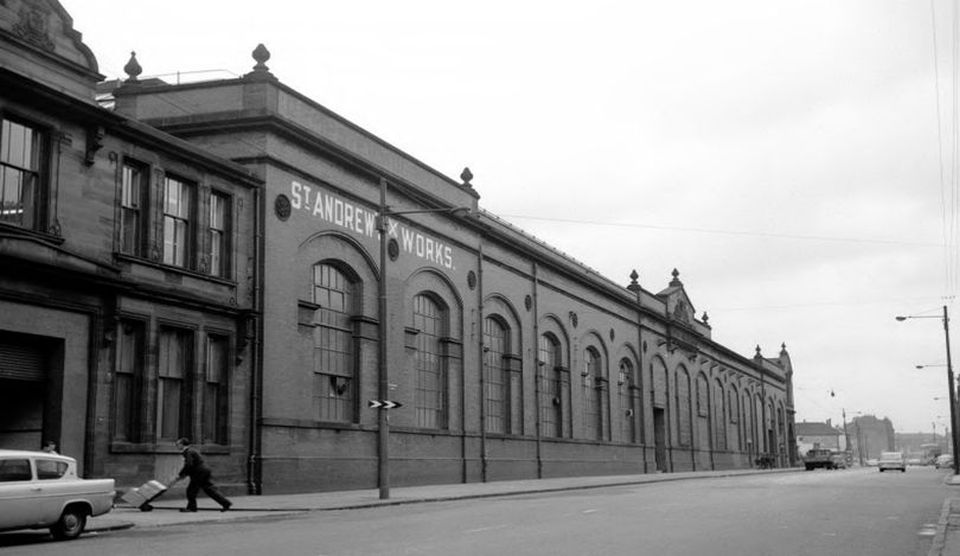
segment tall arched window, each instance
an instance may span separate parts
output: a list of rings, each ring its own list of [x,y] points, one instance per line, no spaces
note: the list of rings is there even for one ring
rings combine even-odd
[[[678,433],[678,445],[684,447],[690,447],[692,444],[692,431],[690,381],[689,376],[684,368],[681,367],[678,371],[676,376],[677,388],[676,386]]]
[[[731,385],[728,395],[729,399],[729,404],[727,408],[732,432],[730,439],[730,444],[729,448],[734,451],[738,451],[742,449],[742,435],[740,427],[740,398],[736,385]]]
[[[313,302],[320,307],[314,312],[314,389],[315,413],[321,421],[354,422],[356,418],[356,395],[354,335],[352,322],[359,285],[350,280],[347,275],[334,265],[323,263],[314,265]]]
[[[509,354],[508,335],[506,327],[498,318],[486,317],[484,324],[484,390],[486,431],[493,433],[511,433],[511,421],[514,417],[511,413],[511,378],[509,369],[505,365],[504,355]]]
[[[545,437],[561,437],[563,433],[562,419],[563,409],[562,371],[560,369],[563,364],[562,350],[559,340],[552,333],[547,333],[540,336],[538,349],[540,372],[539,405],[540,415],[541,435]]]
[[[634,367],[632,362],[626,358],[622,358],[619,364],[618,390],[620,434],[620,440],[627,442],[636,442],[636,398],[634,395]]]
[[[727,450],[726,422],[725,397],[723,385],[719,379],[714,381],[714,391],[713,408],[714,416],[713,420],[714,428],[714,448],[717,450]]]
[[[593,439],[603,439],[602,400],[603,389],[602,360],[596,349],[588,346],[584,353],[584,367],[582,373],[582,397],[584,438]]]
[[[447,381],[445,363],[442,353],[440,339],[446,335],[446,313],[440,305],[427,295],[416,295],[413,304],[413,326],[419,331],[417,335],[416,368],[416,393],[415,406],[417,427],[438,429],[446,426],[446,387]]]

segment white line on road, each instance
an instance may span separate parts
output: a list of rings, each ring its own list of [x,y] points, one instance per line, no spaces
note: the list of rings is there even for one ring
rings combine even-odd
[[[501,525],[489,527],[485,527],[467,530],[466,529],[465,533],[476,533],[494,530],[503,529],[509,526],[504,524],[505,525]]]

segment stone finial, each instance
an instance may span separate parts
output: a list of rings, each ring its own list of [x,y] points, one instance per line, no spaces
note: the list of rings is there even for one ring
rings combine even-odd
[[[257,82],[268,82],[277,81],[276,77],[270,72],[266,62],[271,58],[271,54],[261,42],[252,52],[253,59],[257,62],[252,71],[244,75],[245,80]]]
[[[671,273],[673,277],[669,285],[672,286],[682,286],[682,282],[679,279],[679,272],[675,267]]]
[[[464,168],[460,175],[464,187],[472,187],[471,183],[470,183],[474,176],[468,167],[464,167]]]
[[[708,324],[709,318],[709,317],[706,311],[704,311],[702,316],[701,319],[704,324]]]
[[[138,77],[142,72],[142,68],[136,58],[136,53],[132,50],[130,59],[123,68],[128,77],[125,81],[129,83],[134,83],[138,82]]]
[[[627,289],[634,292],[639,293],[641,288],[638,281],[639,275],[635,269],[631,271],[629,276],[631,280],[630,283],[627,287]]]
[[[270,53],[264,45],[260,42],[252,53],[252,57],[258,63],[253,67],[254,71],[261,71],[266,72],[270,70],[265,64],[271,57]]]
[[[761,349],[759,345],[757,345],[756,348],[756,357],[761,357]]]

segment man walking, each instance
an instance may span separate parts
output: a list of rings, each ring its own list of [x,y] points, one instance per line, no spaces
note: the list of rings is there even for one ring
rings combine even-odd
[[[228,511],[233,503],[222,495],[211,480],[211,470],[206,465],[199,452],[191,446],[189,438],[181,438],[176,441],[176,446],[181,452],[184,459],[184,467],[180,470],[177,480],[188,476],[190,480],[186,490],[187,500],[187,507],[180,510],[182,512],[197,512],[196,496],[201,489],[212,499],[221,505],[221,511]]]

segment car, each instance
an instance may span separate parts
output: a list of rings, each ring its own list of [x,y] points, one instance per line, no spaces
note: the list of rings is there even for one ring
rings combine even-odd
[[[880,472],[890,469],[897,470],[904,472],[906,471],[906,462],[902,452],[881,452],[881,455],[878,461],[878,467]]]
[[[954,461],[953,456],[949,454],[942,454],[935,459],[935,465],[937,469],[952,468]]]
[[[87,518],[108,513],[113,507],[115,495],[115,479],[86,480],[78,477],[76,460],[70,457],[46,452],[15,450],[0,450],[0,531],[23,529],[49,529],[54,538],[61,540],[76,538],[84,531]]]
[[[868,466],[873,467],[877,467],[879,462],[878,461],[878,460],[874,458],[870,458],[865,461],[865,465]]]

